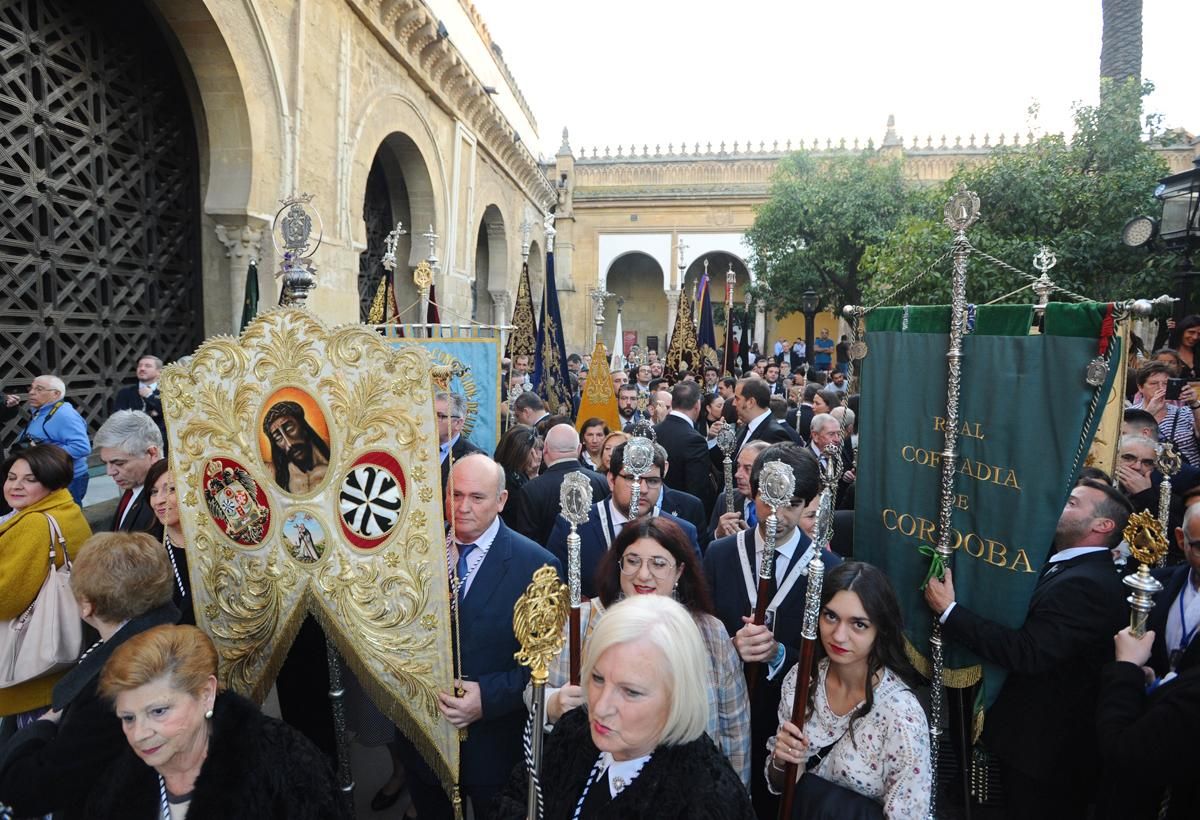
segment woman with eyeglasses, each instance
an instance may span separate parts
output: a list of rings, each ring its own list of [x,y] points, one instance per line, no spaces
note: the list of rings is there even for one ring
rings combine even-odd
[[[694,549],[681,527],[664,517],[644,516],[626,524],[597,566],[595,581],[598,595],[587,602],[580,612],[581,652],[607,608],[622,599],[642,595],[656,595],[674,598],[690,613],[699,629],[707,651],[706,686],[709,709],[707,732],[745,785],[750,779],[750,719],[745,679],[737,656],[720,621],[714,616],[710,595]],[[551,666],[547,691],[547,721],[554,724],[567,712],[586,703],[584,688],[568,684],[570,654],[564,649]]]

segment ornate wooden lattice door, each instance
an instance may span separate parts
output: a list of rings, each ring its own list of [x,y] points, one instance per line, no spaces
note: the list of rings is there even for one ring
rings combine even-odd
[[[53,372],[67,381],[69,397],[95,430],[111,410],[118,386],[132,381],[137,356],[151,353],[170,360],[189,353],[203,336],[199,268],[199,165],[195,131],[184,87],[162,33],[138,0],[0,0],[0,388],[25,392],[33,375]]]

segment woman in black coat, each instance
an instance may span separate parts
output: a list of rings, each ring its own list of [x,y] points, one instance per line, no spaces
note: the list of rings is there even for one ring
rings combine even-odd
[[[53,813],[58,820],[87,817],[84,808],[91,786],[127,746],[110,704],[100,697],[96,688],[102,667],[118,646],[138,634],[159,625],[175,623],[181,613],[172,604],[174,577],[165,552],[149,535],[122,533],[98,533],[83,544],[73,562],[71,583],[83,619],[99,633],[99,640],[53,688],[50,711],[18,732],[6,745],[0,763],[0,804],[10,805],[18,817]]]
[[[112,701],[129,745],[98,782],[88,802],[88,820],[160,820],[165,804],[177,814],[185,805],[187,820],[345,820],[349,815],[335,783],[328,759],[307,738],[283,722],[263,715],[254,703],[232,692],[217,692],[217,653],[208,637],[191,625],[154,628],[131,639],[115,651],[101,674],[100,693]]]
[[[749,795],[732,767],[705,732],[709,708],[705,680],[707,650],[693,618],[679,603],[661,595],[637,595],[611,606],[588,638],[581,672],[587,707],[572,709],[559,720],[545,742],[541,773],[545,820],[641,820],[754,820]],[[523,765],[518,767],[508,788],[499,797],[492,813],[493,820],[523,820],[526,816],[527,782]],[[627,560],[639,542],[626,551]]]

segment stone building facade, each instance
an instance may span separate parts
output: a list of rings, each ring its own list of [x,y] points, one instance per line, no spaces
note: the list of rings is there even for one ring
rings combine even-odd
[[[815,140],[804,142],[641,145],[572,149],[565,133],[552,170],[559,196],[556,270],[559,280],[569,278],[574,293],[560,295],[560,303],[575,321],[566,326],[586,327],[594,308],[588,292],[595,287],[613,294],[605,308],[605,327],[611,328],[621,300],[622,330],[639,332],[638,342],[665,349],[665,331],[673,326],[681,291],[694,291],[707,260],[715,300],[724,298],[727,271],[735,272],[734,302],[741,305],[747,285],[756,281],[744,235],[754,222],[756,207],[766,201],[772,175],[785,155],[802,148],[823,157],[872,150],[886,157],[899,157],[908,179],[930,184],[946,180],[960,167],[984,164],[998,147],[1027,144],[1033,135],[911,139],[907,144],[898,135],[891,117],[879,146],[870,140]],[[778,319],[759,305],[751,336],[761,344],[779,338],[793,339],[804,336],[804,317],[797,313]],[[1159,149],[1174,173],[1188,169],[1200,149],[1200,140]],[[832,312],[817,316],[816,330],[826,329],[837,339],[840,324]],[[574,350],[591,349],[594,333],[567,341]]]

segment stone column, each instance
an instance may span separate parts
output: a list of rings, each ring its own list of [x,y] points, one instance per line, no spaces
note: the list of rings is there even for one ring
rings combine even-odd
[[[493,325],[502,326],[510,324],[512,320],[513,310],[512,295],[506,290],[489,290],[493,303]],[[501,331],[501,356],[506,345],[509,331]]]
[[[243,298],[250,261],[257,261],[260,275],[259,286],[261,307],[264,297],[261,275],[265,266],[262,256],[262,243],[268,228],[266,221],[250,216],[234,217],[236,221],[226,220],[215,224],[215,232],[218,240],[224,248],[228,266],[225,279],[228,284],[228,295],[223,317],[219,315],[212,318],[221,324],[212,328],[206,324],[206,331],[209,335],[222,332],[237,333],[242,316]],[[219,295],[222,288],[217,291],[217,299],[224,302]],[[270,289],[265,296],[270,301]]]

